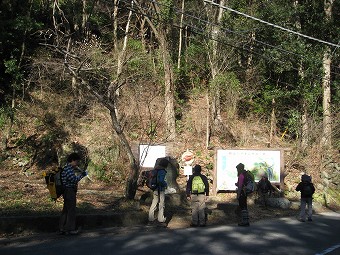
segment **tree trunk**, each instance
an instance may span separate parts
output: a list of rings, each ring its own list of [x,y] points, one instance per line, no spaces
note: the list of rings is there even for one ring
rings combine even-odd
[[[323,60],[323,64],[324,74],[322,83],[323,93],[323,131],[321,141],[321,145],[324,147],[330,148],[332,143],[331,135],[332,131],[331,123],[332,125],[331,112],[331,61],[332,63],[331,56],[331,49],[327,46],[324,53]],[[324,9],[326,22],[330,21],[332,17],[332,9],[334,0],[324,0]]]
[[[163,65],[164,70],[165,100],[165,118],[167,129],[168,136],[167,136],[169,141],[173,141],[176,137],[175,111],[174,110],[174,91],[173,70],[171,62],[171,57],[167,45],[166,39],[164,34],[160,31],[160,39],[159,37],[160,45],[160,49],[162,53]]]
[[[181,61],[182,44],[183,30],[183,24],[184,12],[185,0],[182,0],[182,5],[181,10],[182,12],[180,21],[179,38],[178,56],[178,59],[177,68],[180,69]]]
[[[117,44],[118,38],[117,40],[118,23],[118,1],[120,0],[114,0],[113,3],[114,3],[113,20],[113,45],[116,52],[117,50]]]
[[[273,143],[274,137],[276,137],[276,123],[275,106],[275,101],[273,98],[272,103],[272,110],[271,119],[270,132],[270,136],[269,147],[272,147]]]
[[[175,90],[173,76],[173,70],[171,56],[166,38],[165,31],[163,27],[156,27],[155,25],[148,17],[145,13],[144,10],[137,1],[134,1],[139,11],[143,14],[152,30],[155,36],[159,43],[159,49],[162,56],[164,73],[164,81],[165,91],[164,95],[165,107],[165,119],[167,135],[167,140],[172,141],[176,138],[176,124],[175,119],[174,100],[174,96]],[[156,3],[154,7],[157,13],[161,13]]]
[[[323,129],[322,136],[321,145],[325,147],[331,147],[331,136],[332,130],[331,126],[332,122],[331,117],[331,91],[330,76],[331,60],[330,49],[328,46],[325,52],[324,51],[323,65],[324,71],[324,75],[322,83],[323,93]]]
[[[211,32],[212,44],[212,51],[209,55],[209,59],[211,72],[211,79],[214,80],[219,73],[220,69],[218,62],[218,38],[217,38],[220,33],[220,29],[219,25],[222,19],[223,13],[223,8],[219,8],[218,12],[216,17],[213,17],[214,21],[214,25]],[[211,103],[210,101],[211,110],[210,108],[212,122],[210,123],[212,126],[210,129],[214,132],[223,132],[224,127],[221,115],[220,93],[220,89],[219,84],[217,84],[211,88],[210,93],[211,91]],[[220,6],[224,6],[224,0],[220,0]]]

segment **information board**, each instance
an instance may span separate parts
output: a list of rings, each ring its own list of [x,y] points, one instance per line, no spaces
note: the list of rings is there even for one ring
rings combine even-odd
[[[216,153],[216,167],[215,172],[216,182],[216,192],[221,191],[232,191],[236,189],[237,175],[237,171],[236,166],[240,163],[244,164],[246,170],[250,170],[255,176],[255,181],[259,181],[262,175],[265,173],[267,174],[269,180],[273,183],[280,183],[281,155],[281,150],[225,150],[219,149]]]
[[[142,167],[149,168],[153,168],[155,165],[156,160],[159,158],[165,157],[166,155],[166,146],[154,145],[140,145],[139,148],[139,156],[140,166]]]

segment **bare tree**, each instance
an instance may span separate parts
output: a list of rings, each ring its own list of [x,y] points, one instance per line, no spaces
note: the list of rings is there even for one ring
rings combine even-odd
[[[208,45],[211,45],[211,50],[208,50],[209,63],[210,63],[211,76],[212,82],[216,79],[218,75],[224,73],[228,66],[228,56],[221,56],[219,53],[219,38],[221,34],[221,30],[220,26],[223,15],[224,8],[218,8],[217,10],[211,6],[210,7],[204,2],[205,7],[206,5],[207,13],[208,17],[212,20],[211,23],[213,24],[211,30],[211,39],[208,43]],[[235,139],[234,135],[226,123],[224,123],[222,118],[221,111],[221,100],[220,102],[221,94],[220,85],[217,81],[216,83],[213,82],[214,86],[211,86],[210,91],[210,103],[207,104],[210,105],[210,115],[211,121],[209,127],[207,130],[206,140],[207,142],[206,147],[210,146],[209,145],[209,138],[211,133],[222,133],[226,136],[228,140],[234,143]],[[225,2],[224,0],[219,1],[220,6],[224,6]]]
[[[64,55],[64,65],[72,77],[72,85],[82,90],[86,90],[100,102],[105,107],[109,110],[113,129],[123,147],[124,147],[130,163],[130,172],[127,179],[125,197],[129,199],[133,199],[137,189],[137,181],[139,173],[139,167],[130,145],[126,137],[118,117],[119,112],[117,107],[118,99],[118,95],[117,91],[123,86],[126,80],[121,77],[126,58],[126,49],[127,37],[124,38],[123,47],[121,53],[117,56],[116,75],[115,80],[111,80],[111,74],[113,67],[110,60],[105,64],[103,55],[97,59],[91,56],[93,50],[97,58],[98,54],[97,50],[100,50],[100,43],[94,38],[81,46],[77,48],[77,43],[73,41],[70,34],[59,29],[61,23],[68,24],[67,19],[62,15],[62,10],[60,9],[57,0],[54,3],[54,11],[58,10],[59,15],[54,15],[55,18],[59,16],[59,20],[56,18],[54,22],[55,26],[56,42],[54,45],[48,45],[58,52]],[[130,19],[126,23],[126,27],[125,31],[129,31]],[[129,19],[132,17],[129,14]]]
[[[331,111],[331,75],[330,77],[331,69],[331,61],[332,63],[331,54],[331,50],[329,46],[327,46],[324,52],[323,63],[324,73],[322,85],[323,91],[323,130],[321,142],[321,145],[327,147],[331,147],[332,142],[331,141],[332,126]],[[334,0],[324,0],[324,9],[326,21],[327,23],[331,19],[332,15],[332,9]]]
[[[175,120],[174,99],[175,92],[174,81],[173,67],[168,42],[166,36],[166,24],[161,23],[157,26],[151,21],[138,1],[134,0],[135,3],[139,11],[145,18],[150,27],[159,43],[159,49],[162,57],[162,61],[164,72],[164,84],[165,92],[164,90],[165,113],[165,121],[167,129],[167,139],[170,141],[174,140],[176,136],[176,124]],[[160,13],[160,7],[153,1],[153,7],[155,12],[159,15]]]

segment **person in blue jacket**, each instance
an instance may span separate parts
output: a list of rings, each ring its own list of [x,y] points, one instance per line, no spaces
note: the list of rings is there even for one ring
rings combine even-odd
[[[154,223],[156,221],[155,212],[157,208],[157,204],[158,206],[158,213],[157,218],[158,222],[162,224],[166,222],[166,217],[164,216],[165,204],[165,189],[167,188],[167,184],[165,180],[166,174],[166,169],[168,164],[168,160],[164,159],[161,159],[156,165],[154,169],[158,170],[157,171],[157,187],[153,192],[153,198],[151,206],[150,206],[148,218],[150,224]]]

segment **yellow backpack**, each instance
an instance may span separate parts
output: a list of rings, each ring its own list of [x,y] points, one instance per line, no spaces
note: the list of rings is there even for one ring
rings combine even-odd
[[[190,193],[195,194],[204,193],[205,189],[205,185],[201,177],[199,176],[195,176],[192,181],[192,192]]]

